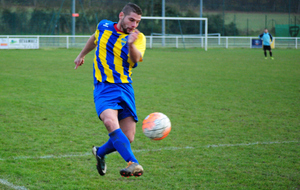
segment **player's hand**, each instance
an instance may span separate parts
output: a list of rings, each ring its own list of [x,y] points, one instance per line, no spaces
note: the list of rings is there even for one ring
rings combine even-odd
[[[84,64],[84,57],[79,57],[79,56],[74,60],[75,66],[74,70],[75,69],[76,69],[83,64]]]
[[[128,39],[128,43],[130,44],[134,43],[137,39],[140,32],[138,32],[140,31],[136,29],[131,33],[130,34]]]

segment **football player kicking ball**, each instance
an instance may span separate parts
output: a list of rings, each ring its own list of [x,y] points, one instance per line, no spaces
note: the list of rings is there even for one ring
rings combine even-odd
[[[128,166],[120,171],[121,176],[141,176],[143,173],[143,169],[134,155],[131,148],[130,143],[133,142],[136,129],[136,123],[138,120],[136,112],[135,100],[131,77],[132,69],[137,66],[137,62],[141,62],[146,48],[146,37],[136,29],[141,19],[142,12],[139,6],[132,3],[128,3],[119,14],[119,19],[118,24],[108,20],[101,20],[94,34],[90,37],[85,46],[75,60],[75,70],[83,64],[85,55],[96,48],[95,53],[93,70],[94,78],[94,100],[97,114],[105,126],[109,134],[109,138],[106,143],[99,147],[93,147],[92,151],[96,158],[97,162],[97,169],[99,174],[103,176],[106,172],[105,155],[117,151],[128,164]]]

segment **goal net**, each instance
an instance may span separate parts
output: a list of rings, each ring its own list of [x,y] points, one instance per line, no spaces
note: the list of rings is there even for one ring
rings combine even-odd
[[[147,25],[149,29],[149,24],[151,29],[150,35],[151,36],[147,35],[147,43],[150,48],[155,47],[177,47],[175,48],[181,47],[185,48],[186,47],[203,47],[207,51],[208,24],[208,18],[192,17],[162,17],[142,16],[142,20],[143,25]],[[194,31],[197,27],[196,32]],[[202,28],[204,29],[202,32]]]

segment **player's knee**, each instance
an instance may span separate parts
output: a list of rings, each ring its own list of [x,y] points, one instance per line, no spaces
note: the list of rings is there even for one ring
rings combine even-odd
[[[112,123],[112,119],[108,118],[104,118],[106,119],[103,119],[103,122],[106,127],[107,127],[111,126],[113,122]]]
[[[109,132],[113,131],[117,128],[117,124],[115,122],[112,118],[105,118],[104,120],[103,118],[103,123]]]

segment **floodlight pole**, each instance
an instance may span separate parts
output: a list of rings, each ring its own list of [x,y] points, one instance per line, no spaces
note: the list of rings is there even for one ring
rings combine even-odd
[[[75,15],[74,17],[75,11],[75,6],[76,0],[72,0],[72,33],[73,39],[72,37],[72,42],[75,43]]]
[[[162,19],[162,45],[164,48],[165,44],[165,19]],[[165,17],[165,0],[162,0],[162,17]]]
[[[203,0],[200,0],[200,18],[204,17],[203,16]],[[202,36],[202,20],[200,20],[200,36]]]
[[[205,51],[207,51],[207,50],[208,46],[207,48],[208,44],[208,21],[206,18],[205,27]]]
[[[222,34],[224,37],[225,33],[225,0],[223,0],[223,21]]]
[[[288,5],[289,3],[288,7],[289,5],[289,27],[291,24],[290,20],[291,6],[291,0],[289,0]]]

